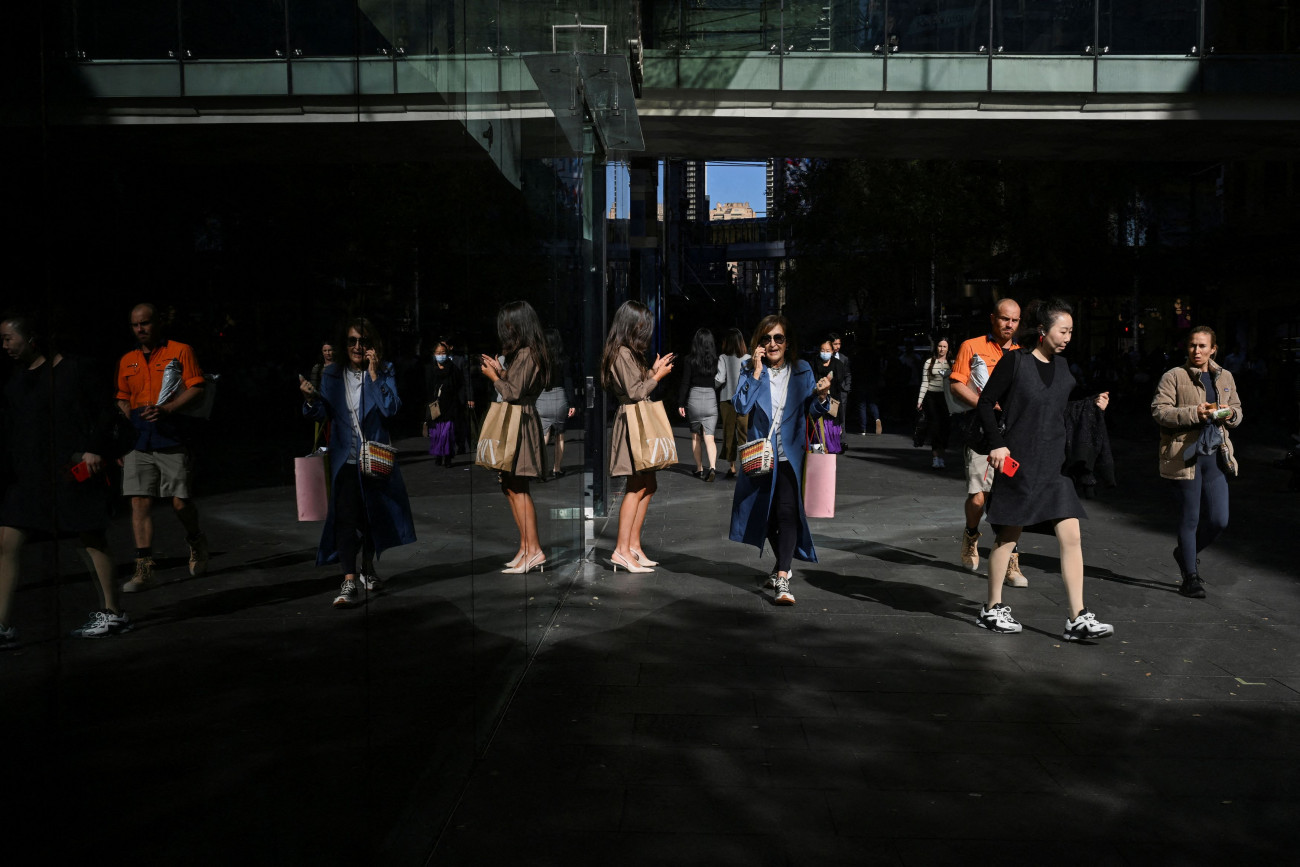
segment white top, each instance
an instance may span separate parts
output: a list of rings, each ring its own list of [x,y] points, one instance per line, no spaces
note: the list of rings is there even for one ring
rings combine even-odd
[[[788,361],[778,369],[768,367],[773,430],[769,433],[775,440],[774,450],[778,460],[787,460],[783,447],[780,429],[785,404],[787,398],[791,372],[791,365]]]
[[[363,371],[358,371],[350,367],[344,369],[345,389],[345,395],[347,402],[349,418],[353,433],[349,454],[346,463],[355,464],[358,459],[360,444],[364,438],[360,423],[360,409]]]

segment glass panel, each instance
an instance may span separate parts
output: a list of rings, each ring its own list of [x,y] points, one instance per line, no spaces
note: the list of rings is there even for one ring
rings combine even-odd
[[[182,47],[195,59],[272,58],[285,55],[285,0],[182,0]]]
[[[355,55],[358,49],[358,24],[364,28],[370,26],[369,20],[363,16],[359,18],[354,0],[288,0],[288,15],[289,45],[294,56],[344,56]]]
[[[89,0],[81,0],[74,4],[76,50],[83,52],[91,59],[162,59],[179,50],[176,0],[131,0],[110,5]]]
[[[898,36],[898,50],[905,52],[974,52],[987,45],[989,34],[989,6],[987,0],[889,0],[888,13],[893,22],[892,33]]]
[[[1110,54],[1154,54],[1187,55],[1198,43],[1199,3],[1195,0],[1148,0],[1136,4],[1129,0],[1101,0],[1099,45],[1108,48]]]
[[[676,2],[647,4],[644,9],[647,48],[715,51],[726,50],[766,51],[781,39],[780,4],[772,0],[695,0],[689,3]],[[788,3],[786,13],[787,21],[800,21],[811,15],[814,21],[821,14],[809,3]],[[786,34],[793,38],[793,29]],[[799,44],[800,51],[807,46]]]
[[[1278,54],[1300,51],[1300,12],[1294,3],[1274,0],[1206,0],[1206,43],[1213,48],[1215,54],[1273,53]]]
[[[1090,46],[1096,46],[1094,34],[1094,0],[997,0],[995,10],[994,47],[1006,53],[1035,54],[1081,54]]]

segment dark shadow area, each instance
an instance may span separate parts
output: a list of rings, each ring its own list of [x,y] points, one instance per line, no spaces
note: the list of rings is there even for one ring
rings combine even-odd
[[[1279,701],[1247,701],[1204,690],[1229,678],[1153,678],[1123,667],[1119,644],[1051,649],[1051,643],[1021,635],[1016,646],[974,628],[953,637],[886,630],[828,630],[822,622],[685,601],[669,603],[624,627],[559,641],[540,654],[435,853],[433,864],[662,863],[667,860],[770,864],[949,863],[994,840],[1013,862],[1212,864],[1246,847],[1266,858],[1287,858],[1290,817],[1300,793],[1294,773],[1300,753],[1289,734],[1300,711],[1293,692]],[[902,591],[880,581],[855,585],[815,570],[808,579],[865,598],[875,594],[923,618],[961,600]],[[1014,652],[1025,670],[1006,660]]]

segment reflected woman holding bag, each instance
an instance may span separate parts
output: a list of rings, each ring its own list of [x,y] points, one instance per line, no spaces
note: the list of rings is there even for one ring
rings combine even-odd
[[[626,490],[620,509],[616,548],[611,557],[611,566],[635,573],[650,573],[657,562],[646,557],[641,544],[641,536],[649,501],[657,489],[655,470],[637,472],[634,463],[627,418],[627,406],[648,399],[656,387],[673,369],[673,354],[656,358],[653,367],[647,368],[643,361],[653,333],[653,317],[646,306],[636,301],[627,301],[616,312],[602,353],[601,366],[601,385],[614,395],[620,404],[612,428],[610,452],[610,476],[627,478]]]
[[[372,322],[361,316],[348,321],[343,342],[345,363],[334,362],[323,369],[319,389],[300,375],[300,387],[305,399],[303,414],[310,419],[332,422],[328,451],[331,484],[329,508],[318,549],[317,566],[339,561],[344,573],[340,589],[332,604],[337,608],[353,607],[364,601],[363,591],[377,591],[381,582],[373,563],[384,550],[416,541],[407,492],[395,460],[385,475],[363,473],[368,442],[391,446],[389,422],[401,408],[392,363],[383,360],[383,342]]]
[[[542,429],[536,410],[536,402],[552,375],[553,363],[536,310],[524,301],[516,301],[502,307],[497,316],[497,327],[504,364],[490,355],[481,355],[482,370],[491,382],[502,401],[520,407],[520,421],[513,469],[501,473],[501,488],[507,498],[519,535],[519,548],[514,558],[506,564],[502,574],[523,574],[533,570],[544,571],[546,558],[540,544],[536,512],[530,489],[530,479],[544,476],[545,460]]]
[[[749,441],[769,441],[773,456],[771,473],[756,475],[747,469],[739,478],[733,498],[730,540],[757,546],[761,556],[765,541],[770,543],[776,555],[776,563],[763,586],[774,590],[776,605],[795,605],[795,598],[790,590],[793,558],[815,563],[817,559],[801,495],[804,454],[806,450],[807,418],[829,418],[831,378],[816,379],[808,362],[798,360],[785,316],[770,315],[761,320],[750,341],[751,360],[745,365],[733,402],[737,415],[748,415]]]

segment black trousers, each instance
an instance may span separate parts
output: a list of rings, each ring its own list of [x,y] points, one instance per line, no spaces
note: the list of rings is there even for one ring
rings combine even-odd
[[[371,537],[370,526],[363,498],[360,475],[356,465],[347,464],[335,480],[335,540],[341,567],[345,575],[357,575],[357,558],[359,546],[362,552],[362,561],[367,567],[373,563],[374,546]]]
[[[797,478],[788,460],[780,460],[773,474],[772,481],[774,489],[766,536],[777,557],[776,571],[789,571],[798,541],[800,526],[799,515],[800,504],[799,500],[800,494]]]

